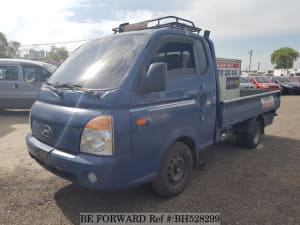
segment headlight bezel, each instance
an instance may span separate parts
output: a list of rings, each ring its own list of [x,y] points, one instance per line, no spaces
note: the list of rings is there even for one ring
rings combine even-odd
[[[114,121],[112,116],[110,115],[101,115],[103,116],[99,116],[95,117],[88,121],[83,129],[81,134],[80,145],[80,153],[89,154],[89,155],[105,157],[110,157],[115,155],[114,144]],[[96,148],[92,149],[87,149],[89,148],[97,141],[102,138],[104,143],[103,145],[105,150],[102,150],[98,149],[98,153]],[[100,129],[95,126],[92,126],[96,123],[104,120],[109,120],[109,125],[109,129],[105,129],[105,128],[108,124],[102,123],[100,122]],[[95,133],[99,135],[99,139],[98,140],[94,139],[89,140],[87,139],[87,135],[93,133]],[[110,144],[109,149],[105,149],[105,147],[107,144],[105,135],[102,135],[106,133],[110,133]],[[93,123],[95,123],[91,126],[90,126],[92,122]],[[101,126],[104,126],[104,128],[102,127]],[[87,143],[82,143],[85,142]]]

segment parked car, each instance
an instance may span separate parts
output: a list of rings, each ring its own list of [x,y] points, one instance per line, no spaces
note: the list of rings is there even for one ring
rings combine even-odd
[[[35,61],[14,59],[0,59],[0,109],[5,109],[30,108],[38,96],[43,81],[47,80],[56,68],[56,66],[46,63],[39,62]]]
[[[295,71],[291,73],[290,72],[289,76],[296,76],[297,77],[298,76],[299,78],[300,74],[300,71]]]
[[[262,76],[253,76],[249,78],[250,83],[251,83],[257,86],[258,89],[265,90],[281,90],[281,86],[275,83],[270,80],[270,77]]]
[[[300,83],[300,76],[290,76],[291,79],[295,82]]]
[[[295,80],[290,77],[273,77],[271,80],[276,83],[280,85],[282,89],[282,94],[299,94],[300,92],[300,83],[295,81]]]
[[[240,77],[240,90],[256,90],[259,88],[255,85],[250,83],[250,81],[249,77]]]
[[[176,17],[166,17],[131,25],[123,24],[113,30],[116,34],[89,42],[73,53],[55,72],[49,79],[32,108],[30,117],[31,131],[26,138],[29,153],[41,166],[55,174],[84,186],[106,190],[114,190],[123,189],[151,182],[156,192],[165,197],[171,197],[182,192],[187,185],[194,165],[199,165],[200,161],[198,153],[214,143],[218,143],[231,134],[236,134],[239,145],[248,148],[255,148],[260,142],[266,126],[271,124],[280,104],[280,91],[272,91],[224,101],[220,100],[220,87],[213,43],[207,31],[200,35],[200,28],[196,27],[193,22]]]

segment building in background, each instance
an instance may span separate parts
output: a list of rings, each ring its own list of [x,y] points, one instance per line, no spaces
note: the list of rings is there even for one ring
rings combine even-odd
[[[43,50],[38,50],[30,49],[28,52],[28,54],[26,54],[25,53],[24,58],[29,59],[42,59],[46,57],[48,52],[46,52]]]
[[[220,58],[216,58],[217,64],[218,74],[221,92],[221,97],[220,95],[221,100],[233,99],[236,98],[240,97],[239,80],[241,73],[241,60],[237,59]]]

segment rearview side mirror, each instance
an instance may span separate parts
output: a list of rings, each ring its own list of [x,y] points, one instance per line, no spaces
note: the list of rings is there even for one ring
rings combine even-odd
[[[161,91],[165,90],[167,85],[167,64],[165,63],[153,63],[150,65],[145,78],[143,79],[141,91],[144,93],[158,92]]]

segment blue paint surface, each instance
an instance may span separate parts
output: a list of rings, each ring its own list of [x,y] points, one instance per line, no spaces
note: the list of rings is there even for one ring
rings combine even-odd
[[[45,168],[60,176],[85,186],[113,190],[131,187],[153,180],[170,145],[180,138],[188,138],[194,142],[194,151],[201,151],[205,147],[218,141],[220,131],[237,123],[277,109],[280,103],[279,98],[276,93],[272,93],[275,99],[274,107],[263,110],[260,106],[260,97],[246,98],[237,102],[220,102],[214,48],[212,41],[201,36],[170,29],[162,29],[150,32],[150,41],[140,53],[120,87],[114,90],[100,91],[98,98],[82,92],[64,91],[59,97],[49,89],[43,88],[37,101],[31,109],[31,127],[32,131],[26,138],[30,154]],[[167,90],[155,93],[139,94],[137,88],[156,49],[163,42],[177,40],[187,41],[193,43],[198,40],[204,44],[209,68],[201,75],[198,71],[196,76],[185,77],[169,80]],[[113,132],[114,156],[98,156],[80,153],[80,142],[83,129],[88,121],[102,115],[112,115],[114,123]],[[45,124],[53,128],[53,135],[49,138],[42,135],[42,128]],[[90,184],[87,179],[88,172],[94,172],[99,179],[95,184]],[[44,148],[48,149],[46,156],[43,161],[37,152]],[[146,119],[148,123],[138,127],[135,122],[139,119]],[[199,55],[196,51],[196,66],[199,67]],[[58,154],[54,149],[67,154]]]

